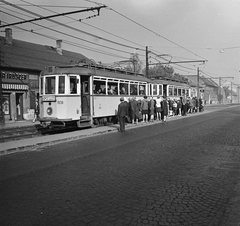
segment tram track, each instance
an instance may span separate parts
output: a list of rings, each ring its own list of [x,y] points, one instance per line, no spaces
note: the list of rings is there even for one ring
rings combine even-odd
[[[19,140],[27,138],[31,138],[41,136],[43,135],[38,131],[36,126],[23,126],[25,127],[21,127],[5,128],[0,130],[0,143],[2,143],[6,142]]]
[[[7,142],[16,141],[28,138],[33,138],[38,137],[51,135],[56,134],[64,133],[76,131],[76,130],[87,129],[87,128],[68,127],[58,128],[44,128],[38,125],[34,125],[32,126],[15,127],[9,128],[5,128],[0,130],[0,144],[3,143]]]

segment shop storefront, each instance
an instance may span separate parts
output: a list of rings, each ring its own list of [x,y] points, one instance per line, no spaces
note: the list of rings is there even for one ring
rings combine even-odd
[[[36,93],[38,89],[38,80],[37,82],[38,77],[25,72],[15,71],[1,70],[2,88],[2,94],[3,104],[2,104],[4,115],[5,121],[12,120],[14,121],[28,119],[26,118],[29,111],[32,107],[34,110],[35,99]],[[31,85],[34,86],[34,91],[31,90]],[[29,79],[29,77],[33,77],[33,80]]]

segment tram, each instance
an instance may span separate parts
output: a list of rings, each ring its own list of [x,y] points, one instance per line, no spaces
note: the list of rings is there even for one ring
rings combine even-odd
[[[82,64],[67,66],[55,66],[47,67],[41,72],[39,80],[39,87],[40,119],[39,119],[41,127],[62,127],[75,126],[81,128],[108,122],[116,122],[116,118],[119,101],[120,96],[124,96],[127,100],[132,97],[136,97],[137,100],[143,99],[143,96],[153,96],[155,99],[158,95],[162,96],[165,95],[171,98],[176,98],[181,95],[189,93],[189,86],[186,84],[177,83],[177,85],[167,81],[155,79],[149,79],[140,74],[93,65]]]

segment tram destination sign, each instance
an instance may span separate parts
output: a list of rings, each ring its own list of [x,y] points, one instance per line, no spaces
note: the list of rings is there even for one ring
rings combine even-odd
[[[29,74],[27,73],[17,72],[5,71],[1,71],[1,76],[3,84],[4,83],[25,83],[25,84],[29,82]]]

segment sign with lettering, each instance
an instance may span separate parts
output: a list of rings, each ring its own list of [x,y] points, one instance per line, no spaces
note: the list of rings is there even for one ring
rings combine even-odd
[[[28,85],[22,84],[2,84],[2,89],[9,90],[28,90],[29,86],[28,88]]]
[[[29,77],[28,73],[15,72],[5,71],[1,71],[1,76],[3,84],[4,83],[28,83],[29,81]]]
[[[42,101],[45,102],[55,102],[56,101],[56,97],[53,95],[46,95],[42,96]]]

